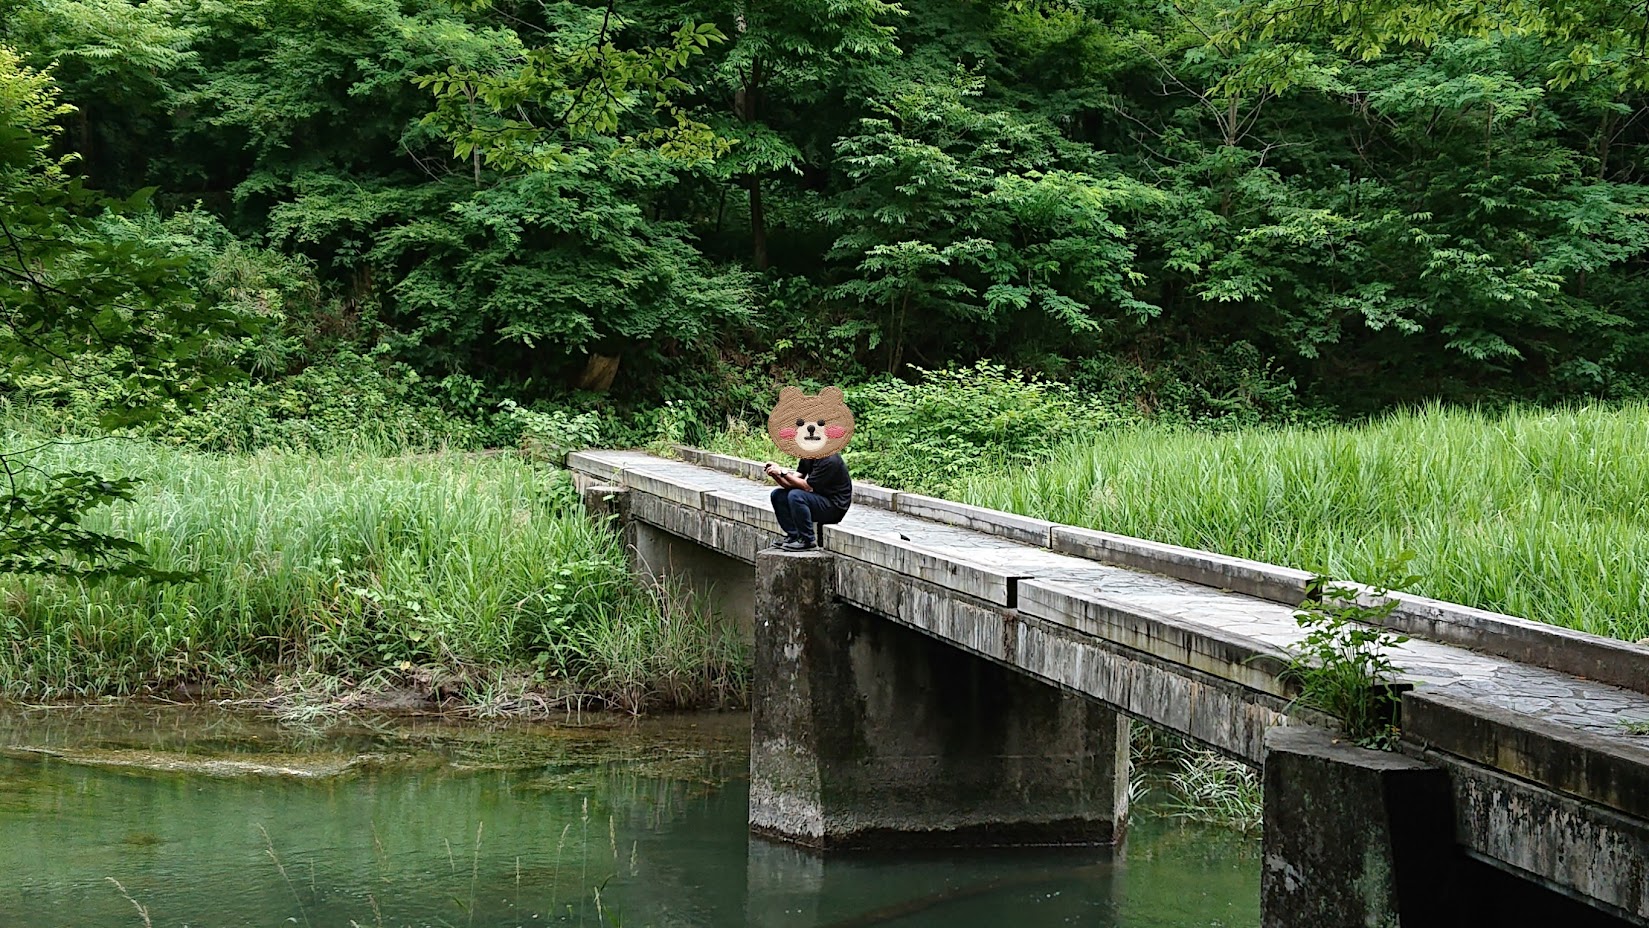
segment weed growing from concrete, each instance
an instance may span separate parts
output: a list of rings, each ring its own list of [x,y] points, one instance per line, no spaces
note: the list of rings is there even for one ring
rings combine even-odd
[[[1392,633],[1380,627],[1399,603],[1386,597],[1387,585],[1376,587],[1370,600],[1361,600],[1357,591],[1319,576],[1317,586],[1322,592],[1295,614],[1298,624],[1308,630],[1304,639],[1292,648],[1293,656],[1283,676],[1301,687],[1296,703],[1328,713],[1340,721],[1348,738],[1360,746],[1382,750],[1395,750],[1398,737],[1397,714],[1399,699],[1393,687],[1402,672],[1389,657],[1389,650],[1408,641],[1408,636]],[[1398,562],[1405,563],[1412,555],[1405,554]],[[1388,565],[1381,572],[1391,573]]]

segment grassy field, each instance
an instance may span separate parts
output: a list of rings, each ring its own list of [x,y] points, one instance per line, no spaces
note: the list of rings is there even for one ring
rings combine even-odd
[[[19,699],[131,693],[185,682],[237,690],[284,675],[336,691],[355,684],[440,679],[472,701],[593,695],[623,707],[714,702],[742,691],[744,659],[737,641],[684,600],[634,585],[615,536],[584,519],[566,474],[506,457],[259,454],[245,457],[196,454],[115,438],[84,445],[49,447],[32,460],[46,470],[84,468],[144,478],[139,500],[99,514],[98,520],[143,543],[159,567],[202,572],[200,581],[171,585],[116,580],[91,586],[54,579],[10,578],[0,601],[0,691]],[[29,440],[15,433],[0,440],[15,448]]]
[[[1009,472],[986,472],[967,481],[958,496],[968,502],[1058,521],[1328,573],[1339,578],[1372,581],[1382,561],[1411,551],[1412,592],[1624,639],[1649,637],[1649,405],[1516,412],[1500,415],[1433,408],[1393,415],[1367,425],[1311,429],[1264,429],[1214,435],[1133,425],[1108,429],[1097,439],[1066,446],[1042,464]]]

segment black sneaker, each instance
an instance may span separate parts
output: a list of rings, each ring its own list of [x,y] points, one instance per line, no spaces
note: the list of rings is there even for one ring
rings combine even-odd
[[[798,539],[786,540],[780,547],[784,551],[803,551],[815,549],[817,547],[814,542]]]
[[[787,544],[797,540],[794,536],[787,536],[772,541],[769,547],[776,549],[783,549]]]

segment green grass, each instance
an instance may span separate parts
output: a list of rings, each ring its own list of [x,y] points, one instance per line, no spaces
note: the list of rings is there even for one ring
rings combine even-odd
[[[1163,799],[1159,807],[1174,817],[1224,826],[1244,832],[1258,831],[1263,819],[1262,787],[1259,770],[1200,746],[1185,737],[1136,719],[1129,725],[1131,756],[1130,799],[1138,800],[1154,792]]]
[[[499,688],[596,697],[630,709],[658,703],[686,705],[741,695],[744,657],[734,635],[679,596],[634,584],[615,535],[584,518],[566,474],[508,457],[433,455],[387,458],[370,452],[228,456],[191,453],[131,440],[107,440],[84,445],[49,447],[32,460],[44,469],[84,468],[145,479],[137,501],[100,513],[95,520],[143,543],[158,567],[202,572],[200,581],[173,585],[116,580],[91,586],[57,579],[11,578],[0,600],[0,692],[17,699],[122,695],[183,681],[233,689],[276,678],[326,679],[333,688],[368,680],[446,678],[473,700],[501,706],[513,699]],[[20,447],[32,437],[14,432],[1,438],[6,447]]]
[[[1305,429],[1258,429],[1217,435],[1139,425],[1117,427],[1066,447],[1040,466],[974,475],[957,494],[963,501],[1043,518],[1328,573],[1342,579],[1370,581],[1381,563],[1406,550],[1415,554],[1407,569],[1421,578],[1410,592],[1628,640],[1649,636],[1649,405],[1490,413],[1432,408],[1389,416],[1368,425]]]

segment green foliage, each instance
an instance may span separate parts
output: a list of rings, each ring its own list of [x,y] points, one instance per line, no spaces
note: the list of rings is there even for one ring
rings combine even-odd
[[[512,48],[502,61],[487,69],[453,65],[438,73],[419,76],[416,84],[434,94],[437,107],[422,120],[452,141],[455,157],[503,169],[551,169],[572,163],[569,141],[620,133],[626,115],[648,104],[666,118],[663,124],[635,131],[625,141],[657,143],[661,155],[689,160],[712,158],[731,146],[671,99],[689,88],[677,75],[694,57],[727,37],[712,23],[684,23],[661,44],[628,47],[618,44],[625,24],[610,1],[603,9],[586,9],[568,3],[546,4],[543,9],[556,17],[536,48]]]
[[[0,38],[36,69],[52,65],[70,104],[47,160],[72,153],[90,178],[126,196],[154,182],[161,215],[109,234],[243,276],[227,288],[191,271],[192,290],[269,323],[263,335],[216,344],[265,385],[345,351],[372,356],[398,380],[413,372],[487,441],[514,441],[514,424],[491,420],[499,402],[568,405],[627,422],[625,438],[650,439],[644,408],[685,402],[699,421],[754,414],[764,391],[787,378],[844,383],[878,372],[1006,359],[1161,418],[1244,424],[1306,415],[1287,395],[1357,414],[1427,398],[1484,402],[1639,396],[1649,389],[1649,202],[1643,9],[1604,3],[1191,2],[1142,4],[631,0],[593,5],[422,0],[0,0]],[[620,359],[616,380],[591,376],[590,358]],[[157,230],[181,210],[196,228]],[[443,384],[479,387],[460,402]]]
[[[209,406],[145,430],[143,434],[196,449],[247,452],[269,447],[297,450],[327,451],[363,445],[386,450],[422,451],[449,447],[466,448],[481,444],[481,426],[474,419],[454,415],[434,395],[431,385],[406,365],[343,349],[287,376],[229,387],[218,392]]]
[[[1167,793],[1163,806],[1174,818],[1208,823],[1243,832],[1256,832],[1263,824],[1262,786],[1258,770],[1169,731],[1135,720],[1129,727],[1131,771],[1130,787],[1131,801],[1157,786]]]
[[[9,388],[35,377],[75,378],[86,364],[99,367],[108,379],[111,397],[101,411],[106,425],[156,418],[162,402],[186,406],[208,387],[223,381],[228,368],[211,357],[217,341],[243,331],[242,318],[196,299],[177,279],[186,259],[164,248],[103,235],[97,215],[139,209],[143,195],[112,203],[84,188],[67,170],[68,158],[53,159],[47,152],[58,118],[69,113],[48,76],[23,64],[12,50],[0,45],[0,308],[0,353],[6,360],[0,384]],[[134,483],[81,470],[50,473],[31,461],[32,451],[0,452],[6,483],[0,502],[0,570],[91,577],[145,575],[141,549],[122,537],[86,528],[86,519],[99,508],[130,497]],[[165,571],[146,574],[163,580]]]
[[[201,34],[189,21],[193,0],[151,0],[139,4],[120,0],[24,0],[0,7],[0,44],[8,43],[23,53],[31,66],[47,69],[76,108],[67,121],[68,139],[79,156],[79,169],[100,186],[126,188],[145,186],[151,182],[143,167],[158,147],[164,145],[164,109],[178,93],[183,75],[196,62],[191,46]]]
[[[1302,423],[1325,417],[1302,401],[1293,379],[1284,374],[1275,362],[1264,358],[1251,343],[1238,342],[1226,345],[1201,347],[1182,345],[1164,346],[1154,358],[1142,351],[1132,357],[1097,356],[1079,360],[1065,376],[1069,383],[1101,407],[1118,410],[1121,415],[1162,424],[1190,426],[1202,430],[1226,430],[1271,424]]]
[[[366,266],[395,269],[389,318],[404,325],[423,350],[477,372],[505,365],[527,373],[554,374],[592,351],[634,357],[650,342],[692,342],[749,313],[749,279],[735,269],[713,270],[694,252],[684,227],[649,220],[636,202],[668,177],[655,157],[640,155],[621,159],[585,157],[561,171],[526,174],[478,191],[460,181],[424,191],[444,202],[444,217],[432,217],[434,202],[408,201],[393,190],[375,190],[315,177],[305,183],[301,198],[276,210],[272,220],[279,240],[324,247],[340,239],[360,241],[358,228],[368,225]]]
[[[1413,593],[1632,641],[1649,636],[1641,595],[1649,581],[1649,532],[1643,531],[1644,486],[1649,484],[1649,434],[1643,427],[1649,408],[1636,403],[1554,410],[1520,409],[1497,413],[1431,407],[1395,414],[1359,426],[1264,428],[1210,435],[1192,430],[1124,423],[1108,430],[1100,441],[1080,436],[1035,467],[978,473],[957,488],[955,498],[978,505],[1329,574],[1345,580],[1373,582],[1388,551],[1413,551]]]
[[[1323,711],[1340,721],[1348,738],[1360,746],[1381,750],[1396,750],[1400,733],[1398,723],[1399,696],[1393,687],[1401,671],[1389,656],[1390,649],[1408,642],[1408,637],[1384,631],[1381,627],[1399,602],[1385,597],[1386,582],[1377,583],[1372,590],[1372,606],[1353,588],[1337,585],[1332,578],[1319,576],[1315,582],[1321,592],[1296,614],[1296,621],[1308,632],[1292,649],[1293,655],[1283,678],[1299,685],[1298,704]],[[1411,576],[1396,579],[1395,584],[1408,585],[1420,578]],[[1413,559],[1410,551],[1401,560]]]
[[[855,438],[845,455],[857,477],[887,486],[921,492],[945,493],[984,468],[1023,466],[1042,457],[1077,433],[1104,427],[1109,416],[1103,411],[1085,407],[1064,385],[1008,371],[1004,366],[982,362],[972,367],[920,372],[922,380],[913,384],[891,379],[850,387],[846,397],[856,419]]]
[[[43,448],[38,465],[53,472],[120,470],[143,480],[122,488],[129,501],[87,515],[93,530],[141,543],[158,568],[192,574],[188,582],[163,586],[118,577],[94,586],[56,577],[19,579],[0,613],[0,690],[13,697],[40,698],[126,694],[188,682],[236,691],[284,675],[318,675],[355,682],[384,677],[411,685],[434,674],[476,699],[463,682],[508,672],[540,700],[583,695],[629,709],[741,698],[744,663],[733,634],[675,591],[644,590],[633,583],[618,539],[585,517],[565,472],[536,469],[514,458],[447,455],[389,458],[345,450],[325,456],[273,451],[234,457],[185,452],[132,439]]]
[[[1562,3],[1555,0],[1520,0],[1491,4],[1445,0],[1358,2],[1345,1],[1308,4],[1266,0],[1238,5],[1219,39],[1230,44],[1284,42],[1327,38],[1336,50],[1365,59],[1375,59],[1391,49],[1406,46],[1430,46],[1455,37],[1532,37],[1548,47],[1544,71],[1551,85],[1561,88],[1592,81],[1622,89],[1649,89],[1649,9],[1601,0]]]
[[[838,164],[849,184],[821,216],[840,233],[829,256],[850,262],[852,276],[835,286],[834,294],[879,310],[881,320],[867,347],[886,340],[889,373],[900,368],[907,337],[938,341],[940,349],[954,350],[951,333],[966,333],[987,345],[1007,328],[1053,324],[1057,333],[1086,333],[1103,327],[1102,308],[1143,319],[1155,308],[1135,298],[1130,288],[1139,282],[1127,230],[1112,215],[1152,201],[1149,190],[1120,176],[1098,178],[1057,168],[1056,146],[1044,127],[1004,112],[980,113],[968,104],[982,93],[983,80],[958,74],[947,83],[911,86],[880,108],[885,115],[862,120],[860,130],[837,143]]]
[[[569,452],[598,446],[601,442],[601,424],[598,417],[590,412],[574,414],[562,409],[540,410],[524,408],[507,399],[501,406],[502,415],[511,422],[519,432],[519,446],[531,459],[563,464]]]
[[[1188,750],[1181,754],[1177,768],[1168,776],[1171,795],[1165,806],[1177,818],[1215,824],[1249,833],[1257,833],[1263,824],[1263,800],[1261,783],[1256,771],[1243,763],[1208,750]]]

